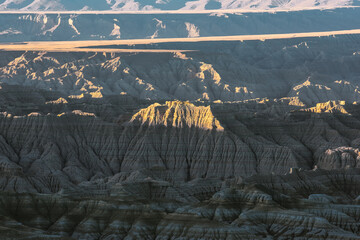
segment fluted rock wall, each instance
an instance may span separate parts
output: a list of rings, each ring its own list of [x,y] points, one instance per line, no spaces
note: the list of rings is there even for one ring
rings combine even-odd
[[[350,36],[269,41],[196,43],[190,44],[194,52],[174,53],[77,53],[1,52],[0,58],[0,231],[3,238],[62,239],[255,239],[271,238],[288,239],[359,239],[360,202],[359,152],[360,140],[359,70],[358,35]],[[152,49],[171,47],[171,43],[152,45]],[[176,42],[178,48],[187,46]]]

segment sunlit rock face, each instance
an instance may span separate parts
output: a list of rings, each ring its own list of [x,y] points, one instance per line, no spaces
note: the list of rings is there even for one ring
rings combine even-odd
[[[224,130],[217,119],[216,119],[211,111],[210,105],[206,107],[202,106],[196,106],[192,104],[187,102],[175,101],[168,101],[163,105],[156,103],[145,109],[141,110],[133,116],[130,122],[134,124],[139,123],[142,125],[155,126],[161,126],[179,128],[198,128],[206,130],[213,130],[222,131]]]
[[[101,52],[0,52],[0,238],[9,239],[222,239],[359,239],[360,204],[360,146],[359,35],[345,36],[238,42],[167,43],[148,45],[154,52],[105,53]],[[195,50],[188,52],[155,52],[163,48]]]
[[[193,101],[241,101],[259,98],[278,99],[275,101],[290,101],[293,106],[297,105],[306,108],[316,107],[312,111],[330,112],[340,108],[343,101],[350,104],[360,101],[358,75],[360,74],[358,66],[360,63],[359,56],[359,35],[344,35],[344,36],[279,40],[235,42],[170,43],[137,45],[132,47],[127,45],[109,46],[109,48],[122,48],[173,49],[194,50],[190,52],[176,53],[108,53],[96,52],[82,53],[20,52],[8,52],[0,56],[0,80],[1,84],[30,86],[39,89],[58,92],[67,97],[76,98],[101,98],[105,96],[119,95],[154,101],[172,100]],[[323,104],[329,101],[335,101],[327,106]]]

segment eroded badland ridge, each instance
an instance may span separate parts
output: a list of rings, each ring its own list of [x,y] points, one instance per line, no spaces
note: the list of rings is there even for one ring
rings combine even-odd
[[[241,41],[156,42],[149,44],[118,44],[106,46],[89,46],[90,51],[0,51],[0,238],[9,239],[301,239],[360,239],[360,40],[358,33],[329,36]],[[115,49],[133,50],[121,52]]]

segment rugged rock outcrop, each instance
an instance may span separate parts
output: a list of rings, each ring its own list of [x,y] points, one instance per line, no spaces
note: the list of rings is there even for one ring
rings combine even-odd
[[[64,97],[81,98],[87,96],[98,98],[120,94],[147,100],[157,101],[178,99],[184,101],[241,101],[259,98],[278,99],[277,101],[291,101],[291,105],[298,105],[307,108],[315,107],[316,103],[324,103],[330,101],[344,101],[350,104],[360,101],[359,83],[357,77],[360,73],[358,66],[360,60],[359,55],[354,54],[359,48],[358,35],[345,36],[280,40],[236,42],[176,43],[166,43],[145,46],[154,49],[164,48],[196,50],[181,54],[163,53],[88,53],[6,52],[0,56],[0,84],[31,86],[38,89],[60,92]],[[130,46],[109,46],[113,48],[126,48]],[[142,48],[136,45],[132,48]]]
[[[335,38],[303,39],[217,43],[192,43],[191,47],[198,51],[174,54],[170,53],[71,53],[1,52],[0,59],[0,228],[1,238],[56,239],[259,239],[269,238],[288,239],[359,239],[360,202],[359,141],[360,129],[358,67],[359,55],[353,54],[358,47],[358,36],[344,36]],[[172,44],[151,46],[155,49]]]
[[[214,116],[211,111],[210,105],[206,107],[202,106],[196,106],[192,104],[187,102],[175,101],[171,102],[169,101],[162,105],[157,103],[152,105],[145,109],[140,110],[139,112],[134,115],[130,121],[130,123],[134,124],[139,123],[142,125],[153,126],[161,126],[179,128],[197,128],[205,130],[212,130],[223,131],[224,129],[219,122]]]

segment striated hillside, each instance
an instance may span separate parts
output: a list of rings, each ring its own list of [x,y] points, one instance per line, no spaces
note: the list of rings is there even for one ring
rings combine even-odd
[[[135,124],[139,123],[143,125],[154,126],[158,125],[168,127],[183,128],[187,127],[192,128],[198,128],[206,130],[211,130],[215,129],[218,131],[222,131],[223,129],[219,122],[213,115],[211,111],[210,106],[206,107],[200,106],[195,106],[191,103],[176,101],[172,102],[168,101],[163,105],[156,103],[152,105],[145,109],[141,110],[133,116],[130,122]]]
[[[234,103],[214,103],[210,105],[175,101],[151,104],[122,96],[97,99],[60,97],[43,90],[34,91],[29,95],[27,87],[22,88],[3,85],[1,90],[2,104],[6,111],[2,113],[0,131],[1,136],[0,183],[3,191],[0,203],[2,234],[9,237],[41,236],[45,239],[54,239],[67,237],[75,239],[120,238],[146,238],[150,236],[159,239],[177,236],[187,239],[195,238],[216,239],[256,239],[264,236],[301,237],[316,239],[329,238],[358,239],[358,227],[359,211],[357,203],[360,192],[359,186],[358,159],[360,117],[357,104],[341,105],[349,113],[335,112],[331,114],[311,111],[305,113],[302,106],[291,105],[289,99],[277,100],[258,100]]]
[[[6,52],[0,56],[0,84],[28,86],[48,91],[56,91],[67,97],[74,98],[99,98],[116,95],[129,96],[139,99],[155,101],[176,99],[184,101],[242,101],[260,98],[277,99],[291,99],[291,104],[312,107],[319,103],[330,101],[344,101],[351,103],[360,101],[359,82],[360,47],[358,35],[344,35],[344,36],[313,38],[285,39],[261,41],[231,42],[161,43],[135,46],[131,48],[144,48],[156,50],[152,53],[113,53],[91,52],[86,53]],[[157,53],[156,48],[187,49],[194,51],[179,53]],[[129,48],[126,46],[109,46],[109,48]]]
[[[170,42],[146,44],[104,46],[108,49],[134,49],[127,52],[105,52],[95,48],[90,52],[0,51],[0,238],[7,239],[233,239],[360,239],[360,113],[360,46],[359,35],[337,36],[254,41]],[[154,50],[141,53],[136,49]]]

